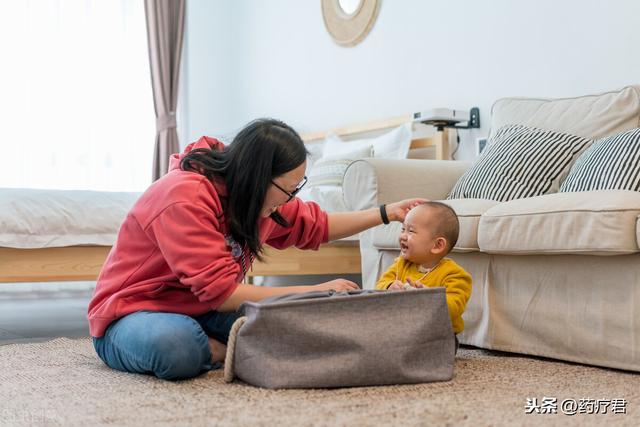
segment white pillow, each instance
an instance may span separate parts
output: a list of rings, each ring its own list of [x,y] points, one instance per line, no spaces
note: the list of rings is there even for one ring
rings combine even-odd
[[[324,186],[328,185],[341,187],[345,172],[350,163],[359,159],[372,156],[372,148],[369,144],[350,150],[330,155],[326,155],[316,161],[313,165],[309,174],[307,187]]]
[[[322,157],[324,145],[323,140],[322,142],[318,141],[319,142],[307,143],[304,145],[309,153],[306,160],[307,161],[306,170],[306,174],[309,175],[311,170],[314,163]]]
[[[411,143],[412,132],[411,131],[411,123],[407,123],[387,133],[377,137],[350,141],[344,141],[338,136],[330,132],[326,137],[323,150],[323,156],[334,155],[357,148],[369,146],[373,146],[373,157],[380,158],[403,159],[407,157]]]
[[[328,212],[341,212],[348,211],[344,201],[342,187],[336,186],[314,186],[309,188],[306,186],[297,196],[304,201],[312,201],[318,203],[322,209]]]

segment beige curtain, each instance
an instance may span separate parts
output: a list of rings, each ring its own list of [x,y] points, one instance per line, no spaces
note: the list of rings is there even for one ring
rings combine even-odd
[[[179,151],[178,137],[176,127],[176,109],[178,97],[179,68],[184,32],[185,0],[145,0],[145,8],[151,76],[156,117],[156,136],[153,165],[153,181],[157,180],[167,172],[170,155]]]

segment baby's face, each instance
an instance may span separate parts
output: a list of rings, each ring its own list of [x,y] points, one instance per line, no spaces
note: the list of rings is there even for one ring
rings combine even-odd
[[[433,261],[439,257],[441,251],[437,248],[441,247],[443,242],[438,242],[439,239],[443,240],[443,237],[434,236],[434,220],[432,210],[424,207],[418,207],[411,210],[407,215],[403,224],[399,239],[401,254],[404,258],[413,263],[424,264]]]

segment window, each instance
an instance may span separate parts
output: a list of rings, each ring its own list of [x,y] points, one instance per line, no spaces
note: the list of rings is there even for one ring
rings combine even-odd
[[[3,56],[0,72],[0,143],[3,161],[0,170],[0,187],[68,189],[85,189],[111,191],[142,191],[150,184],[155,125],[147,46],[144,2],[140,0],[13,0],[0,2],[0,33]]]

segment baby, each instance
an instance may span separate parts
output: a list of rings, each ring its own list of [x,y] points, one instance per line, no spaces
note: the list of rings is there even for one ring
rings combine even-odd
[[[471,293],[472,282],[470,274],[452,260],[445,257],[457,242],[459,231],[458,217],[453,209],[444,203],[430,201],[419,205],[410,210],[406,216],[399,239],[401,254],[380,278],[375,288],[381,290],[401,290],[425,287],[445,287],[447,306],[455,335],[464,330],[464,321],[461,317]]]

